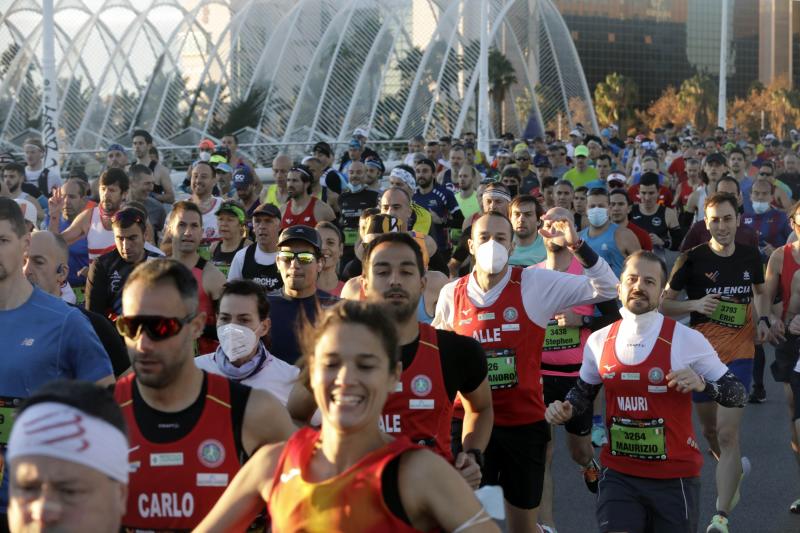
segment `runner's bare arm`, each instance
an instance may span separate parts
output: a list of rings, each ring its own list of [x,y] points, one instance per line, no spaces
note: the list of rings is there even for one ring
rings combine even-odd
[[[336,216],[334,210],[331,206],[326,203],[322,202],[316,202],[314,209],[314,216],[318,222],[323,221],[331,221],[335,220]]]
[[[61,234],[65,241],[70,245],[87,235],[93,210],[89,209],[81,212],[73,221]],[[50,228],[53,232],[53,223],[51,217]],[[55,232],[58,232],[58,225],[56,220]]]
[[[769,302],[774,302],[778,290],[783,261],[784,251],[784,247],[779,247],[771,254],[766,268],[763,298]],[[771,326],[771,332],[775,340],[782,342],[785,334],[783,321],[781,316],[773,313],[770,314]]]
[[[204,267],[203,276],[203,288],[214,302],[218,302],[221,298],[223,287],[227,280],[225,276],[216,265],[209,261],[208,261]]]
[[[266,498],[270,492],[275,470],[285,443],[261,447],[253,456],[239,471],[218,501],[201,523],[194,530],[195,532],[208,533],[235,531],[244,531],[253,520],[264,507]]]
[[[466,533],[499,533],[499,529],[484,511],[469,487],[456,471],[445,460],[428,450],[415,450],[401,455],[398,479],[400,498],[413,528],[424,531],[438,528],[450,532],[457,530]]]
[[[175,195],[173,186],[170,177],[169,170],[162,164],[157,167],[156,178],[164,190],[163,194],[154,194],[157,200],[163,203],[170,204],[175,201]]]
[[[486,377],[476,389],[468,393],[461,393],[465,413],[462,432],[462,446],[464,450],[475,449],[485,450],[490,438],[494,420],[494,416],[491,398],[491,391]]]
[[[245,410],[242,431],[242,444],[245,451],[248,455],[252,455],[255,450],[264,445],[284,441],[297,429],[292,422],[286,409],[271,393],[262,390],[252,389]]]

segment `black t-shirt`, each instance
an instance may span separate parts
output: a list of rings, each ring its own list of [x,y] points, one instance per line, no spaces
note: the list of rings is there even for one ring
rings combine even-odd
[[[339,225],[342,228],[344,236],[344,244],[347,246],[353,246],[358,236],[359,221],[360,216],[364,209],[375,207],[378,205],[380,195],[376,190],[365,189],[358,192],[343,192],[339,199],[339,206],[340,210]]]
[[[777,175],[777,179],[784,183],[791,189],[792,193],[792,198],[795,199],[800,198],[800,173],[793,173],[785,172],[778,176]]]
[[[661,205],[657,208],[656,212],[650,215],[644,214],[641,210],[638,204],[632,207],[630,218],[635,224],[649,233],[656,235],[664,241],[668,240],[669,234],[666,219],[666,210],[665,206]]]
[[[124,260],[118,251],[114,249],[93,261],[90,266],[85,289],[86,308],[96,313],[107,316],[112,313],[117,315],[121,314],[122,289],[129,275],[138,264],[130,263]],[[145,260],[162,256],[145,249]]]
[[[89,320],[93,328],[110,359],[115,377],[118,377],[130,367],[130,360],[128,356],[127,349],[123,340],[112,323],[103,315],[88,310],[82,307],[76,306],[72,306],[79,309]]]
[[[752,299],[752,285],[764,283],[764,275],[760,255],[757,248],[736,244],[734,253],[728,257],[719,256],[711,250],[710,245],[706,243],[698,246],[681,255],[675,263],[669,284],[671,289],[679,292],[685,290],[690,301],[699,299],[711,293],[723,295],[721,300],[741,304],[749,304]],[[691,324],[695,325],[709,321],[709,317],[699,313],[691,312]]]
[[[436,330],[438,347],[445,386],[451,403],[458,392],[469,393],[475,390],[487,376],[487,364],[485,352],[479,343],[471,337],[463,336],[450,331]],[[409,368],[415,357],[419,343],[418,339],[401,347],[401,355],[403,368]]]
[[[133,406],[134,414],[138,428],[144,438],[153,443],[164,444],[177,441],[187,436],[199,421],[203,411],[208,387],[208,374],[203,370],[204,379],[200,393],[195,401],[184,410],[176,412],[163,412],[150,407],[143,399],[135,382],[132,387]],[[242,442],[242,431],[245,409],[252,389],[245,385],[228,380],[230,388],[231,414],[234,436],[234,441],[240,458],[244,457],[245,453]]]

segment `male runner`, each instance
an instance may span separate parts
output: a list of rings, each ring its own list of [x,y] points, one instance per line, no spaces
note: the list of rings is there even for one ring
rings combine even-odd
[[[120,521],[125,509],[128,492],[128,447],[127,432],[122,414],[107,390],[87,382],[56,380],[41,388],[24,402],[17,413],[9,444],[7,458],[9,462],[8,475],[10,482],[9,525],[11,533],[26,533],[34,531],[117,533],[120,529]]]
[[[116,384],[115,395],[129,427],[129,498],[122,526],[138,530],[191,529],[206,515],[238,470],[244,459],[263,444],[284,441],[294,430],[287,412],[272,395],[205,372],[195,366],[193,344],[202,333],[207,318],[199,308],[197,282],[190,270],[175,260],[162,259],[143,263],[130,276],[123,291],[123,315],[117,321],[118,330],[125,338],[134,371]]]
[[[763,297],[764,274],[758,249],[734,243],[736,228],[740,221],[736,197],[723,193],[716,193],[706,200],[705,220],[711,235],[710,241],[683,254],[676,263],[664,294],[662,309],[666,316],[679,316],[691,311],[691,326],[705,335],[730,371],[748,388],[751,380],[755,337],[762,342],[768,338],[770,305]],[[738,502],[738,491],[741,478],[749,469],[749,461],[741,455],[739,444],[739,428],[743,414],[742,409],[718,408],[707,395],[694,395],[694,400],[703,431],[713,453],[719,460],[717,467],[717,510],[707,531],[727,533],[728,515]],[[685,290],[688,300],[679,301],[678,297]]]
[[[659,175],[651,172],[642,174],[639,185],[639,193],[640,203],[633,206],[630,220],[649,233],[654,247],[654,252],[666,260],[665,249],[676,250],[681,241],[681,230],[675,210],[670,207],[658,204],[659,190]]]
[[[590,226],[580,232],[581,238],[607,262],[617,277],[621,272],[625,257],[641,249],[639,242],[634,233],[628,229],[610,221],[609,212],[609,197],[605,189],[594,188],[589,190],[587,197],[587,218]]]
[[[312,185],[313,177],[310,169],[303,164],[290,169],[287,179],[287,187],[288,201],[282,208],[281,230],[296,225],[303,225],[314,227],[319,221],[332,221],[336,218],[333,209],[327,204],[312,194]]]
[[[475,340],[446,331],[437,330],[417,320],[417,309],[426,283],[421,251],[416,241],[406,233],[380,233],[368,246],[364,259],[363,290],[367,300],[387,303],[398,330],[403,370],[397,390],[388,398],[379,422],[385,432],[409,437],[413,441],[431,448],[453,464],[474,488],[478,487],[483,456],[491,431],[493,416],[484,352]],[[316,408],[312,395],[300,385],[296,385],[289,408],[294,419],[308,420]],[[450,431],[454,400],[458,392],[461,396],[466,412],[463,432],[452,446]]]
[[[175,195],[169,171],[158,159],[151,156],[151,150],[153,147],[153,138],[151,134],[145,130],[140,129],[134,131],[132,135],[132,146],[134,154],[136,158],[136,163],[148,167],[153,173],[155,182],[153,192],[153,196],[159,201],[166,204],[172,204],[175,200]]]
[[[271,203],[262,203],[253,214],[253,223],[256,242],[237,252],[233,259],[227,278],[230,281],[238,279],[249,279],[261,285],[267,293],[280,289],[283,284],[276,262],[277,246],[280,224],[280,210]]]
[[[129,185],[128,176],[124,170],[112,168],[103,172],[99,178],[99,205],[90,210],[85,210],[78,214],[69,226],[60,233],[68,244],[73,244],[85,236],[87,240],[90,262],[103,254],[113,250],[115,246],[114,235],[111,229],[111,223],[114,215],[121,207],[126,197]],[[49,230],[55,233],[59,232],[59,215],[63,210],[66,200],[64,194],[58,188],[48,200],[49,210]]]
[[[592,334],[586,345],[579,379],[564,402],[554,401],[547,409],[546,418],[552,424],[562,424],[590,410],[601,386],[605,386],[606,418],[610,441],[601,453],[601,462],[606,468],[598,490],[597,516],[601,533],[636,532],[695,533],[698,521],[702,457],[695,439],[692,424],[690,391],[703,392],[726,408],[741,408],[747,399],[745,389],[735,375],[727,369],[703,335],[658,313],[659,300],[667,275],[664,262],[651,252],[639,251],[626,259],[619,289],[622,319]]]
[[[504,215],[494,212],[485,213],[473,224],[469,246],[477,262],[472,273],[448,284],[442,289],[433,326],[472,336],[482,344],[487,352],[489,379],[495,411],[495,426],[486,451],[485,484],[499,484],[503,489],[509,530],[513,532],[535,531],[543,483],[546,444],[549,439],[549,428],[545,422],[540,373],[541,349],[547,324],[558,311],[573,306],[605,300],[615,296],[616,279],[607,264],[587,245],[579,240],[568,211],[556,207],[543,216],[544,226],[539,232],[547,238],[564,236],[566,245],[577,256],[588,276],[579,276],[538,269],[524,269],[508,266],[509,251],[513,248],[511,223]]]

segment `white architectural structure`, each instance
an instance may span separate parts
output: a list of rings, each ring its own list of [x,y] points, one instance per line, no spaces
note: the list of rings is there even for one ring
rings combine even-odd
[[[581,120],[589,131],[597,129],[588,89],[568,29],[551,0],[55,0],[55,51],[61,145],[66,151],[101,150],[114,141],[129,144],[131,131],[138,126],[152,131],[159,147],[189,146],[234,127],[244,144],[303,147],[316,141],[347,142],[356,126],[368,129],[372,140],[406,139],[417,134],[436,136],[477,129],[481,4],[488,1],[488,35],[490,46],[508,59],[515,79],[501,99],[492,97],[491,126],[497,125],[499,100],[504,130],[520,133],[559,125],[566,130]],[[19,150],[23,138],[40,129],[42,34],[41,2],[34,0],[0,0],[0,149]],[[267,157],[271,149],[250,147],[251,156]],[[489,84],[500,76],[489,66]]]

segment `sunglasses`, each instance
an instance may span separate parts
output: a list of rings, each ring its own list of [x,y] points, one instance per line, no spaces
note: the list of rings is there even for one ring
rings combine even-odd
[[[759,176],[769,177],[773,176],[773,173],[769,172],[759,172]]]
[[[143,329],[152,341],[159,341],[167,339],[176,335],[182,330],[183,326],[195,318],[198,313],[193,313],[182,318],[140,315],[142,316],[121,316],[116,319],[116,328],[120,334],[130,339],[136,339],[140,334]]]
[[[277,259],[287,264],[289,264],[296,258],[300,264],[304,265],[308,265],[312,263],[316,260],[315,254],[308,252],[300,252],[282,251],[277,252]]]

